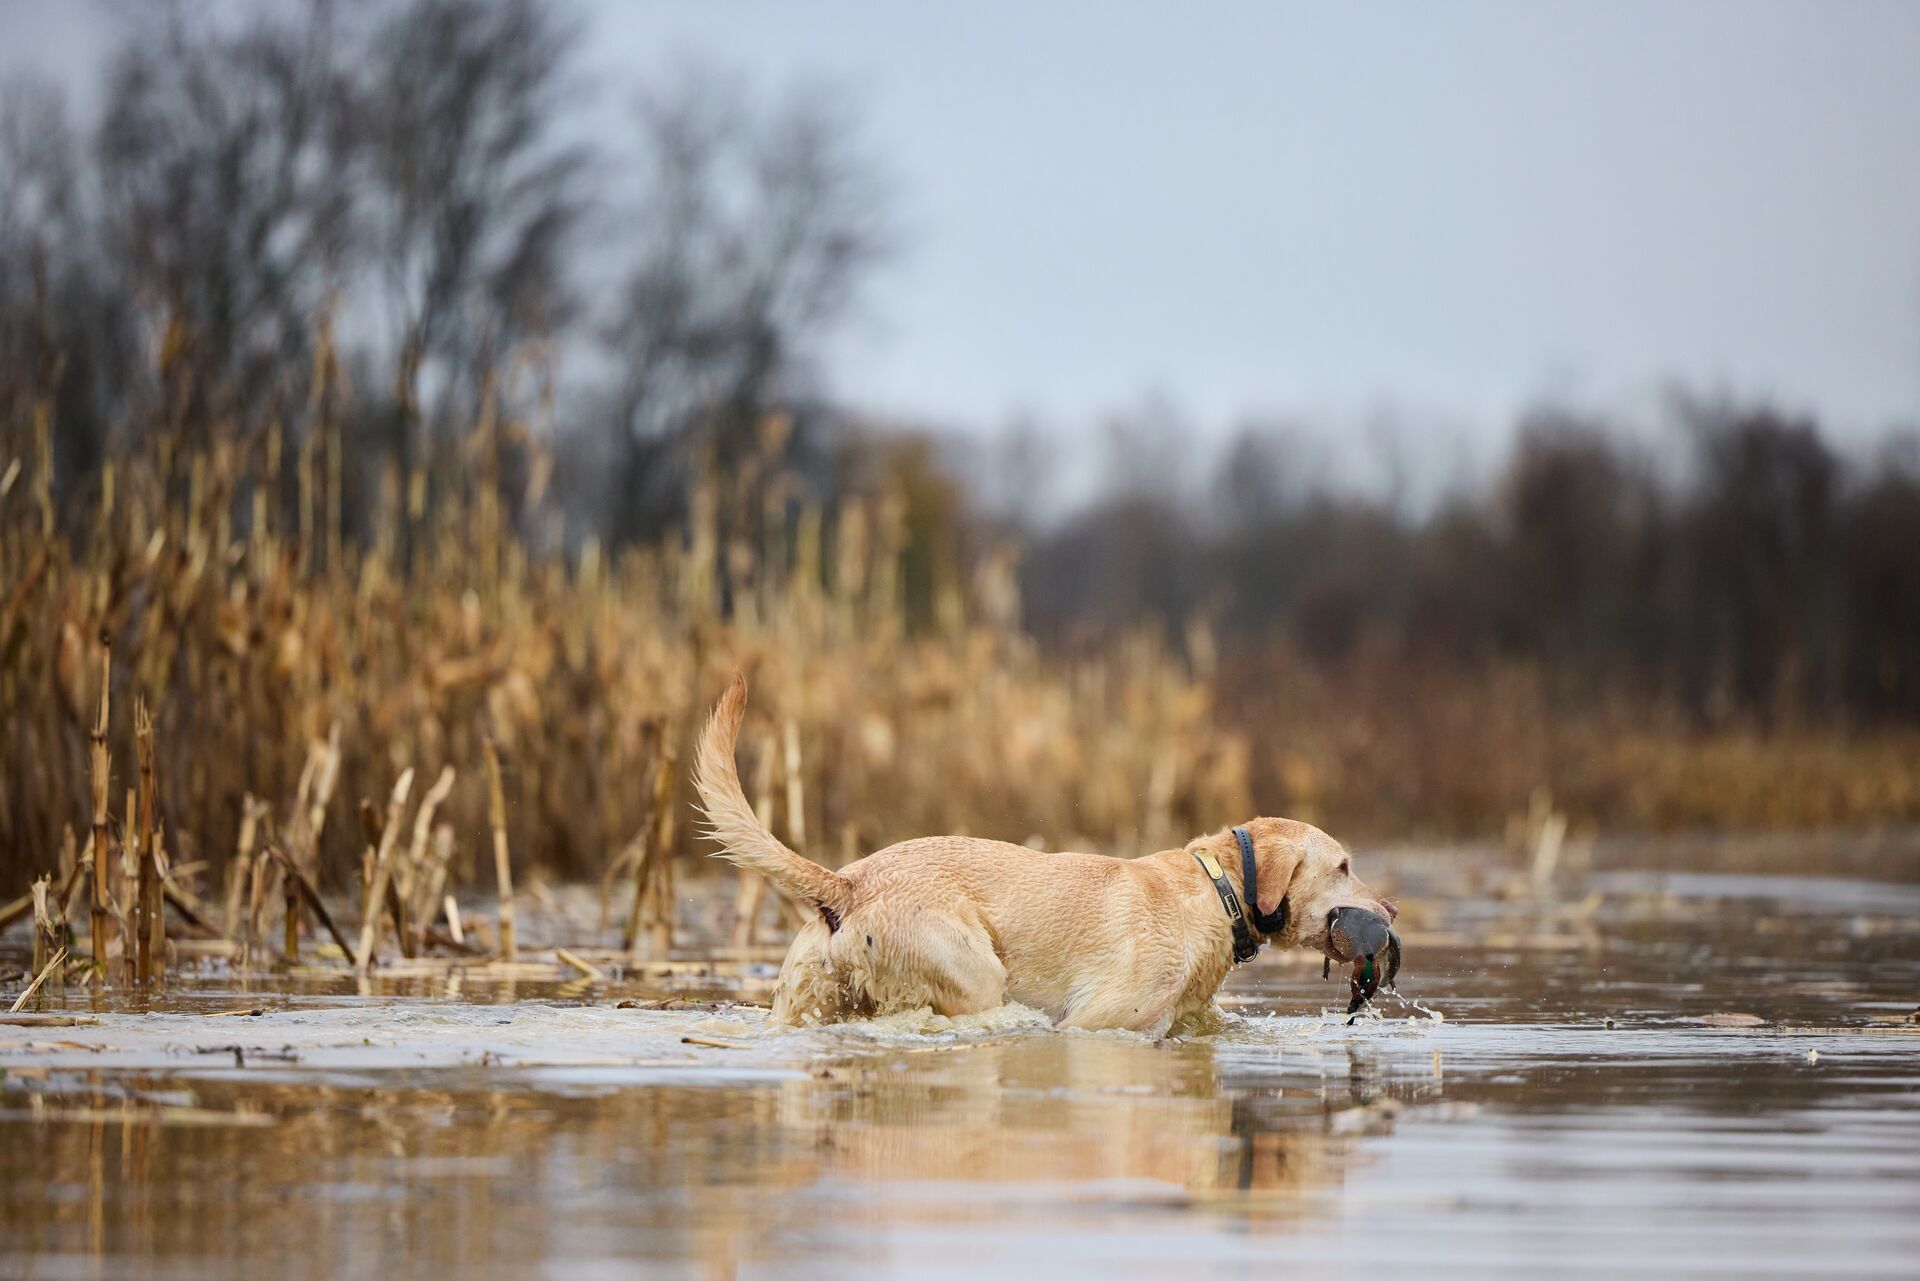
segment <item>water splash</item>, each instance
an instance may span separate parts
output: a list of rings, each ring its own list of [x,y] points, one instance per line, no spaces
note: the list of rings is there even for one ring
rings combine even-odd
[[[1444,1013],[1425,1004],[1418,999],[1407,995],[1397,987],[1388,990],[1402,1009],[1410,1008],[1434,1022],[1446,1022]]]

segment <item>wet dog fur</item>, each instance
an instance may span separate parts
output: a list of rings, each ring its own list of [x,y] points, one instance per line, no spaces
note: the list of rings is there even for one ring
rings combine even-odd
[[[1060,1027],[1127,1030],[1158,1036],[1208,1009],[1233,963],[1233,932],[1214,887],[1192,854],[1209,850],[1241,894],[1241,853],[1231,828],[1194,838],[1180,848],[1129,859],[1082,853],[1042,852],[1000,841],[954,836],[919,838],[887,846],[835,872],[788,849],[752,812],[736,774],[735,744],[747,705],[747,680],[737,675],[712,714],[696,752],[695,783],[719,855],[764,877],[801,908],[807,917],[786,955],[774,999],[773,1021],[785,1025],[833,1022],[928,1007],[948,1017],[979,1013],[1012,1001],[1043,1011]],[[1392,920],[1395,907],[1353,876],[1349,854],[1339,843],[1312,825],[1263,816],[1242,823],[1254,840],[1261,912],[1272,913],[1287,899],[1287,924],[1269,943],[1324,953],[1343,962],[1327,925],[1337,907],[1360,907]]]

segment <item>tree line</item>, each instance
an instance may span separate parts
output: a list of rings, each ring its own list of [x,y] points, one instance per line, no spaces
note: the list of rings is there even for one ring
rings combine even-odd
[[[849,312],[891,240],[885,186],[840,95],[827,86],[770,97],[719,76],[696,73],[597,87],[580,65],[583,32],[563,9],[533,0],[395,0],[370,6],[311,0],[227,11],[177,4],[131,7],[83,127],[61,87],[18,77],[0,100],[0,414],[17,423],[44,409],[56,444],[61,498],[81,492],[113,448],[159,426],[196,445],[219,433],[252,448],[277,432],[289,447],[337,417],[346,440],[341,501],[350,533],[364,537],[382,487],[410,492],[457,466],[458,436],[484,414],[501,414],[547,443],[579,524],[619,542],[655,533],[676,518],[687,472],[747,448],[769,409],[819,396],[809,357]],[[618,126],[588,127],[592,109],[621,112]]]
[[[340,457],[330,497],[348,540],[371,539],[380,510],[403,504],[416,516],[449,486],[480,484],[462,441],[476,422],[506,423],[504,457],[485,477],[512,513],[535,492],[555,493],[571,532],[617,546],[681,530],[692,479],[757,466],[774,431],[795,485],[741,520],[765,520],[825,500],[863,468],[902,466],[916,582],[933,582],[932,554],[1020,541],[1025,622],[1057,646],[1150,624],[1182,637],[1197,619],[1239,653],[1281,653],[1332,671],[1360,656],[1456,670],[1535,663],[1567,700],[1652,699],[1706,721],[1835,712],[1876,720],[1920,718],[1920,452],[1909,437],[1868,458],[1842,457],[1814,421],[1758,404],[1680,402],[1673,415],[1681,456],[1648,452],[1596,417],[1548,410],[1527,417],[1493,479],[1416,514],[1394,499],[1305,482],[1287,433],[1251,428],[1232,442],[1202,500],[1160,486],[1150,441],[1122,441],[1113,480],[1069,518],[1050,521],[1018,495],[998,506],[929,461],[931,450],[847,428],[814,362],[897,243],[887,179],[840,95],[819,88],[772,98],[709,70],[610,86],[590,84],[568,11],[532,0],[396,0],[364,6],[308,0],[226,12],[179,4],[133,8],[83,123],[58,87],[17,78],[0,97],[0,429],[11,446],[44,429],[55,455],[55,501],[70,516],[97,498],[104,462],[146,434],[262,452],[311,446],[324,429]],[[622,126],[588,128],[585,111],[618,110]]]
[[[1428,671],[1472,672],[1511,662],[1537,665],[1559,700],[1586,707],[1611,700],[1673,707],[1702,722],[1780,723],[1838,713],[1874,722],[1920,718],[1920,436],[1895,433],[1861,459],[1842,456],[1814,420],[1760,405],[1676,399],[1667,432],[1679,450],[1638,447],[1615,424],[1590,415],[1545,409],[1525,417],[1494,476],[1415,515],[1404,504],[1300,480],[1294,437],[1250,429],[1231,443],[1201,498],[1145,483],[1123,484],[1032,545],[1022,573],[1029,621],[1056,644],[1146,615],[1176,626],[1197,617],[1215,621],[1228,644],[1248,652],[1276,647],[1332,671],[1362,655]]]

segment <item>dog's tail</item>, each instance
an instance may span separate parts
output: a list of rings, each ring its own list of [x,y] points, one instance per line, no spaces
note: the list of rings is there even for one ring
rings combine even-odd
[[[804,910],[820,910],[830,928],[837,930],[840,919],[851,905],[852,887],[844,877],[792,851],[762,823],[749,804],[738,777],[734,749],[746,708],[748,687],[744,674],[737,674],[717,706],[700,739],[694,762],[694,781],[707,821],[707,834],[723,847],[717,855],[763,876]]]

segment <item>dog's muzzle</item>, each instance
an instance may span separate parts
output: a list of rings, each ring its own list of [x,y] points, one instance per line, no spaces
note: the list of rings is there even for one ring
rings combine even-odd
[[[1400,965],[1402,944],[1384,917],[1359,907],[1340,907],[1331,912],[1328,919],[1328,949],[1331,958],[1351,963],[1349,1015],[1355,1013],[1372,998],[1382,984],[1392,989]],[[1383,977],[1378,959],[1384,953],[1387,968]]]

